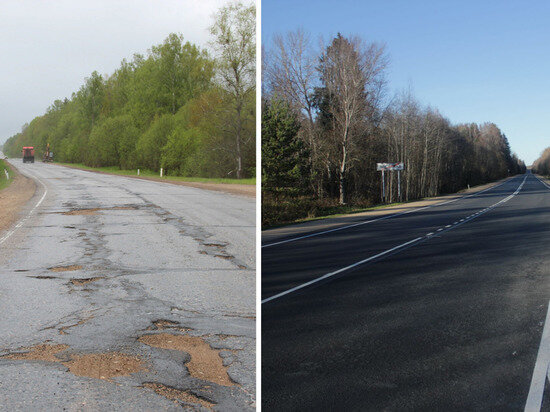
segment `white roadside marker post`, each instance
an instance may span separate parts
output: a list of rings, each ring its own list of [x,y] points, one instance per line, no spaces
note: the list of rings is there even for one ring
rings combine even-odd
[[[140,176],[140,169],[137,169],[137,175]]]
[[[163,177],[163,168],[160,168],[160,177]]]
[[[382,199],[382,203],[386,203],[385,171],[397,171],[398,175],[398,197],[401,202],[401,193],[400,170],[404,170],[404,166],[403,162],[398,162],[396,163],[377,163],[377,170],[381,172],[382,185],[381,186],[382,193],[381,194]]]
[[[9,173],[6,168],[5,170],[4,168],[5,175],[7,180],[9,180],[10,176],[9,178]]]

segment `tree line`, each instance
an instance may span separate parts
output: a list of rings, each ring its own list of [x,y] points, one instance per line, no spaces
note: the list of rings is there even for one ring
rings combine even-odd
[[[185,41],[181,34],[170,34],[162,44],[155,45],[144,55],[136,54],[131,61],[123,60],[119,68],[109,75],[101,75],[95,70],[71,97],[54,101],[45,113],[23,126],[22,131],[8,139],[3,148],[5,154],[12,157],[20,156],[22,146],[34,146],[38,153],[45,150],[48,143],[57,161],[84,164],[95,167],[114,166],[124,169],[141,168],[158,171],[162,166],[169,174],[189,176],[245,178],[255,176],[255,6],[233,3],[218,10],[209,29],[211,34],[210,51]]]
[[[538,159],[533,163],[532,168],[533,172],[541,175],[550,176],[550,146],[543,151]]]
[[[376,169],[377,162],[404,162],[405,168],[401,173],[402,201],[458,191],[466,187],[485,183],[525,171],[525,164],[512,153],[505,134],[494,123],[453,125],[434,108],[422,106],[410,92],[403,92],[390,99],[387,95],[386,77],[389,60],[384,46],[366,42],[361,38],[338,35],[316,52],[307,34],[301,30],[274,37],[273,43],[263,56],[262,143],[262,168],[263,224],[268,225],[317,215],[347,207],[372,205],[381,201],[381,174]],[[398,201],[397,173],[386,173],[387,202]]]

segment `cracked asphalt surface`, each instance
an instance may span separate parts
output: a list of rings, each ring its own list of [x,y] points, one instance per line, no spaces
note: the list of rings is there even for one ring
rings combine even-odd
[[[482,193],[387,219],[286,243],[278,243],[288,239],[288,229],[275,229],[263,233],[264,245],[275,244],[262,250],[262,351],[262,406],[265,411],[323,410],[370,411],[417,411],[524,410],[537,357],[550,296],[550,256],[547,249],[550,236],[550,189],[529,172],[511,179]],[[329,273],[338,273],[332,277],[272,300],[267,299]],[[412,239],[416,242],[374,260],[354,265]],[[351,217],[341,218],[342,225],[352,225],[369,217]],[[550,390],[547,382],[542,410],[550,410]],[[324,230],[322,221],[308,227],[310,234]]]
[[[213,403],[216,410],[251,410],[255,408],[255,199],[187,187],[88,172],[42,163],[24,164],[14,159],[13,164],[24,174],[39,180],[48,189],[44,201],[31,216],[0,248],[0,357],[42,343],[69,345],[69,349],[59,356],[67,358],[72,354],[120,352],[144,359],[146,370],[109,381],[72,375],[61,363],[0,359],[0,406],[10,410],[161,410],[201,409],[200,405],[167,399],[141,386],[145,383],[157,383],[184,391]],[[190,376],[185,364],[190,358],[186,352],[151,347],[137,341],[140,336],[161,332],[200,336],[214,349],[218,350],[234,386],[225,386]],[[47,190],[39,183],[37,193],[21,214],[25,216]],[[171,330],[153,326],[156,320],[170,320]],[[92,280],[79,283],[73,279]]]

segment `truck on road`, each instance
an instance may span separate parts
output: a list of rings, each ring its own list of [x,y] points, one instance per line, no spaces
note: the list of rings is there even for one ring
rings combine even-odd
[[[23,147],[22,153],[23,155],[23,163],[28,163],[26,162],[34,163],[34,147]]]

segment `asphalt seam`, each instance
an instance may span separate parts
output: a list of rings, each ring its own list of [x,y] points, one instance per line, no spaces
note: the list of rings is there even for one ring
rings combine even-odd
[[[434,232],[431,232],[423,236],[418,237],[377,254],[332,272],[326,274],[307,282],[274,295],[264,299],[260,302],[263,304],[275,300],[329,278],[364,264],[382,257],[391,253],[399,251],[409,247],[414,244],[429,240],[433,237]],[[522,188],[529,174],[526,174],[523,180],[515,191],[511,194],[490,206],[470,215],[456,223],[447,228],[443,227],[438,229],[435,233],[442,234],[466,223],[490,211],[500,205],[507,202],[518,194]]]
[[[481,191],[446,201],[410,210],[389,215],[374,219],[340,227],[319,232],[311,233],[310,234],[284,240],[263,245],[260,247],[265,248],[313,237],[323,235],[329,233],[359,226],[407,214],[427,209],[452,203],[457,201],[475,196],[496,188],[507,182],[508,180],[497,185],[488,188]]]

